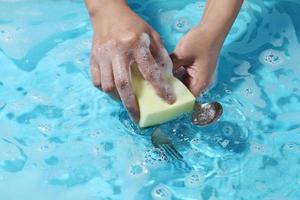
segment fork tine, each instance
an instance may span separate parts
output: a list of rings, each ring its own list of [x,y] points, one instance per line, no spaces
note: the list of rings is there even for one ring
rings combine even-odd
[[[151,141],[155,148],[156,147],[157,147],[161,149],[165,152],[166,156],[171,157],[171,159],[178,160],[182,160],[183,158],[183,157],[175,148],[172,143],[171,139],[164,133],[159,129],[161,128],[156,128],[152,134],[151,137]]]
[[[168,146],[173,153],[174,151],[175,156],[176,154],[177,159],[180,159],[178,160],[183,159],[183,157],[175,148],[172,144],[170,145],[168,145]]]
[[[173,148],[172,148],[170,144],[164,144],[164,148],[171,154],[174,159],[180,160],[182,156],[177,154],[180,154]]]
[[[183,156],[176,150],[172,144],[168,144],[167,143],[166,148],[170,149],[168,150],[172,152],[172,153],[176,158],[177,159],[179,160],[183,158]]]
[[[176,157],[172,151],[168,148],[167,149],[167,145],[166,144],[162,144],[160,145],[159,145],[166,153],[169,158],[170,156],[172,160],[173,158],[173,160],[177,158]]]

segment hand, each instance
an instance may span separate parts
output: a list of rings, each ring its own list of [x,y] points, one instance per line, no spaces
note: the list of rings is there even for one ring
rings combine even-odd
[[[213,77],[219,52],[228,32],[238,13],[243,2],[243,0],[207,0],[204,12],[201,21],[197,27],[193,29],[185,35],[179,43],[172,55],[172,59],[176,68],[183,66],[184,68],[177,69],[177,74],[181,74],[178,71],[186,75],[183,79],[186,84],[194,95],[197,97],[202,90],[208,87]]]
[[[172,62],[166,50],[162,44],[159,35],[144,21],[133,12],[124,2],[107,0],[106,6],[100,5],[95,10],[95,5],[89,7],[91,17],[93,25],[94,31],[93,43],[91,55],[91,70],[93,82],[95,86],[110,94],[118,94],[128,111],[137,122],[139,118],[139,107],[133,89],[131,79],[131,67],[132,63],[136,62],[140,71],[144,78],[151,83],[158,95],[169,103],[175,102],[176,98],[174,93],[168,81],[168,77],[172,75]],[[94,0],[91,4],[95,2]]]
[[[186,34],[181,40],[178,44],[175,50],[171,55],[172,60],[173,60],[175,75],[182,80],[194,95],[198,96],[200,92],[207,88],[211,82],[213,78],[214,73],[219,52],[221,47],[222,42],[217,42],[211,38],[209,34],[204,30],[201,29],[201,27],[196,27]]]

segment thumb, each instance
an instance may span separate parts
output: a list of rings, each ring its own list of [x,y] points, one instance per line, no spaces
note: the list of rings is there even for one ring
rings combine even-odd
[[[172,54],[170,54],[171,59],[173,63],[173,75],[184,83],[186,78],[187,78],[187,73],[185,68],[183,67],[186,66],[186,63],[184,59],[179,59],[179,58],[174,51]]]
[[[175,71],[179,68],[183,66],[187,65],[186,60],[179,57],[177,53],[175,52],[174,52],[170,54],[170,57],[173,63],[173,71]]]
[[[173,73],[175,77],[176,77],[183,82],[185,82],[185,81],[188,76],[187,71],[186,73],[186,68],[188,67],[191,62],[187,59],[183,58],[180,58],[176,52],[175,50],[170,56],[173,63]]]

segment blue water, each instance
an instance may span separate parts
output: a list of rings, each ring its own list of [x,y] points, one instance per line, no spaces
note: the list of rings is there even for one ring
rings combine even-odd
[[[149,136],[152,129],[141,130],[132,124],[121,104],[113,101],[92,86],[88,68],[92,31],[87,13],[82,1],[70,0],[59,1],[49,0],[0,0],[0,200],[93,200],[128,199],[145,200],[149,199],[162,200],[300,200],[300,16],[300,4],[298,0],[266,0],[246,1],[239,16],[230,33],[223,48],[219,61],[217,78],[212,87],[200,98],[203,102],[213,100],[220,101],[224,107],[224,113],[221,119],[213,125],[204,128],[191,126],[189,117],[184,117],[161,127],[174,141],[176,147],[184,157],[185,162],[169,160],[161,151],[152,147]],[[169,51],[173,49],[177,41],[200,19],[204,3],[199,1],[137,0],[129,2],[131,7],[160,32]]]

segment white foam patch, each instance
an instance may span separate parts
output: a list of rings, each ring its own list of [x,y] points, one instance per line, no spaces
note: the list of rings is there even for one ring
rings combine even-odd
[[[144,156],[144,162],[146,166],[157,166],[166,163],[168,159],[164,153],[163,151],[158,148],[153,148],[145,151]]]
[[[191,171],[185,178],[184,182],[186,187],[191,188],[197,188],[201,186],[204,182],[205,179],[204,174],[203,172],[197,171]]]
[[[266,154],[266,147],[262,144],[254,142],[253,142],[250,147],[251,152],[255,154]]]
[[[168,76],[172,76],[173,64],[171,59],[166,49],[165,48],[161,48],[159,51],[158,56],[156,59],[157,59],[157,63],[161,66],[163,66],[163,70],[167,77]]]
[[[192,28],[192,24],[190,20],[188,19],[190,18],[184,17],[178,17],[180,18],[176,19],[173,25],[173,29],[178,32],[182,33],[186,33],[187,32]]]
[[[152,192],[151,190],[151,195],[153,199],[154,200],[171,200],[172,196],[172,194],[168,187],[167,186],[163,184],[160,184],[153,188]]]
[[[143,33],[140,38],[140,43],[144,43],[146,46],[147,47],[149,48],[150,47],[150,43],[151,43],[150,37],[147,33]]]
[[[283,64],[285,60],[285,57],[283,52],[272,49],[267,49],[261,53],[259,57],[259,61],[263,64],[268,66],[275,67],[279,66]]]

